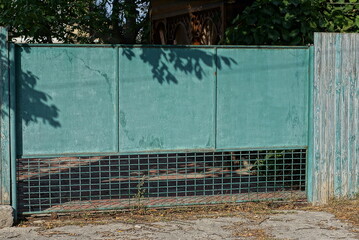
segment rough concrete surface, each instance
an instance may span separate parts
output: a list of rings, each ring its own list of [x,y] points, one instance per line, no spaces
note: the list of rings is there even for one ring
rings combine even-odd
[[[297,239],[316,240],[339,239],[347,239],[345,240],[359,239],[359,234],[350,231],[350,225],[341,221],[336,219],[332,214],[324,212],[295,211],[291,213],[287,213],[270,216],[267,220],[263,222],[260,226],[261,227],[268,230],[275,239]]]
[[[10,206],[4,205],[0,205],[0,228],[9,227],[11,227],[12,226],[14,222],[13,213],[13,208]]]
[[[205,239],[213,240],[218,239],[256,239],[255,235],[249,235],[245,237],[239,233],[253,229],[263,229],[270,239],[314,239],[318,240],[323,239],[359,239],[359,235],[353,231],[352,227],[348,224],[335,219],[333,215],[328,213],[320,212],[289,211],[267,216],[263,221],[255,221],[242,217],[232,217],[206,218],[194,220],[187,220],[138,224],[134,223],[114,223],[103,225],[67,226],[44,230],[34,227],[15,227],[5,228],[0,230],[0,239],[38,240],[57,239],[88,239],[92,240],[131,239],[168,239],[172,240]]]

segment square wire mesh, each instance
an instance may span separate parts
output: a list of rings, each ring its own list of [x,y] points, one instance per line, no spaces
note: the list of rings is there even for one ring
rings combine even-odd
[[[37,158],[18,159],[18,187],[19,209],[22,214],[90,210],[98,210],[127,208],[139,206],[158,207],[182,205],[206,204],[263,200],[296,200],[305,198],[306,150],[301,148],[296,150],[267,150],[224,152],[169,153],[163,154],[147,154],[89,157]]]

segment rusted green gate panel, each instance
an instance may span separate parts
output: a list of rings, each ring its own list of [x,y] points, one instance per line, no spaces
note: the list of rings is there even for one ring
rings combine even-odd
[[[214,133],[215,93],[215,50],[202,48],[145,48],[120,48],[120,151],[125,152],[131,151],[193,149],[207,149],[214,148],[215,137]]]
[[[309,59],[309,48],[238,48],[234,49],[218,48],[218,62],[223,55],[229,57],[233,63],[229,66],[218,64],[218,100],[217,123],[217,148],[221,149],[252,148],[301,147],[308,146],[308,115]]]
[[[17,66],[16,70],[17,80],[17,96],[18,110],[17,114],[18,134],[18,155],[47,155],[73,153],[108,152],[118,152],[118,128],[117,124],[118,112],[118,102],[116,65],[117,53],[115,48],[61,47],[43,47],[39,45],[35,47],[24,46],[16,48],[17,58]]]

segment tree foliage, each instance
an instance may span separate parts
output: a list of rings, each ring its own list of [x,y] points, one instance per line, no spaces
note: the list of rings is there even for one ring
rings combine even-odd
[[[327,0],[256,0],[233,20],[233,25],[226,29],[225,44],[231,44],[270,45],[304,45],[313,43],[314,32],[359,32],[359,5],[355,4],[342,4],[345,0],[340,0],[335,4]],[[350,3],[359,3],[359,0],[350,0]]]
[[[70,43],[144,43],[148,42],[149,24],[149,16],[148,12],[149,0],[19,0],[0,0],[0,26],[8,26],[11,37],[24,37],[26,41],[31,42],[51,43],[55,39],[61,42]],[[301,45],[313,43],[313,33],[318,31],[325,32],[359,32],[359,0],[349,0],[350,4],[340,4],[348,1],[337,0],[337,5],[328,0],[256,0],[233,20],[233,24],[226,29],[224,44],[249,44],[258,45],[262,44],[273,45]]]
[[[91,43],[95,42],[106,43],[133,43],[145,40],[145,36],[148,23],[148,0],[41,0],[0,0],[0,25],[8,27],[11,37],[24,37],[27,41],[32,42],[50,43],[55,39],[62,42],[69,43]]]

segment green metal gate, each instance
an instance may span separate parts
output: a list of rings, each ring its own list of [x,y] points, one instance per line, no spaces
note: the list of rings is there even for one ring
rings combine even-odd
[[[309,143],[309,128],[310,84],[312,80],[312,47],[166,47],[91,45],[11,45],[10,55],[12,59],[15,103],[17,173],[18,209],[23,214],[44,212],[126,208],[134,205],[161,206],[231,202],[266,199],[302,199],[306,197],[306,162]]]

